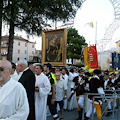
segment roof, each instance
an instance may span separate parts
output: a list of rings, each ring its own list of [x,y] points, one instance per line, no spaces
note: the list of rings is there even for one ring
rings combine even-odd
[[[116,43],[120,42],[120,40],[119,40],[114,43]]]
[[[28,42],[33,43],[35,43],[36,45],[36,43],[23,38],[24,37],[18,36],[14,36],[14,40],[15,39]],[[7,35],[1,37],[4,38],[8,39],[10,37]]]

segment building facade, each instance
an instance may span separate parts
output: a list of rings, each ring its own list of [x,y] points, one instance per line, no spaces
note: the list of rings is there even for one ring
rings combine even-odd
[[[14,37],[13,47],[13,51],[12,60],[15,64],[19,59],[26,59],[28,61],[32,61],[35,55],[35,50],[36,52],[35,45],[36,43],[35,42],[31,42],[21,37],[17,36]],[[2,59],[7,59],[8,49],[8,42],[9,36],[2,36],[1,47],[1,53]]]

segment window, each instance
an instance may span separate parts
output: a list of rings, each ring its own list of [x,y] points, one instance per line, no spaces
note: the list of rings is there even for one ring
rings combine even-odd
[[[34,44],[32,44],[32,48],[34,48]]]
[[[27,53],[26,49],[25,51],[25,55]]]
[[[34,51],[32,51],[32,54],[34,54]]]
[[[17,60],[19,61],[19,56]]]
[[[18,46],[20,46],[20,42],[18,42]]]
[[[27,45],[27,43],[25,43],[25,48]]]
[[[20,53],[20,50],[18,50],[18,53]]]

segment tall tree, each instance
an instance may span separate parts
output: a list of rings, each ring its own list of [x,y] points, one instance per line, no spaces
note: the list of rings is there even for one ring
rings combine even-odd
[[[70,57],[72,60],[72,65],[73,63],[73,59],[81,59],[82,60],[83,59],[82,50],[84,45],[87,45],[87,43],[85,43],[85,38],[84,37],[79,35],[77,30],[75,28],[71,28],[68,30],[67,41],[67,56],[68,60]]]
[[[5,0],[4,10],[4,20],[8,22],[10,26],[9,35],[9,42],[7,59],[11,61],[12,61],[13,42],[14,36],[14,31],[15,27],[24,30],[28,33],[31,34],[40,35],[42,30],[49,26],[51,26],[45,22],[48,20],[58,21],[62,20],[63,21],[69,20],[69,19],[74,17],[78,8],[81,6],[81,2],[78,0],[44,0],[46,1],[40,0]]]
[[[3,5],[3,0],[1,0],[0,3],[0,61],[2,59],[1,56],[1,46],[2,34],[2,17]]]

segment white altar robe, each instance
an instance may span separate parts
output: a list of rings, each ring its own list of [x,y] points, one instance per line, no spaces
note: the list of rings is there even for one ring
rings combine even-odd
[[[69,98],[71,94],[71,85],[74,77],[73,73],[69,72],[68,81],[68,85],[67,94],[67,98]],[[69,103],[68,101],[68,110],[72,110],[73,108],[72,99]]]
[[[27,119],[29,112],[29,108],[26,92],[24,88],[21,83],[19,83],[11,78],[10,80],[1,87],[0,88],[0,120],[27,120]]]
[[[51,89],[51,87],[48,77],[46,76],[42,73],[41,74],[37,76],[36,74],[36,81],[35,86],[38,87],[39,87],[39,92],[35,92],[35,110],[36,120],[46,120],[46,115],[47,107],[46,102],[47,104],[47,96]]]

